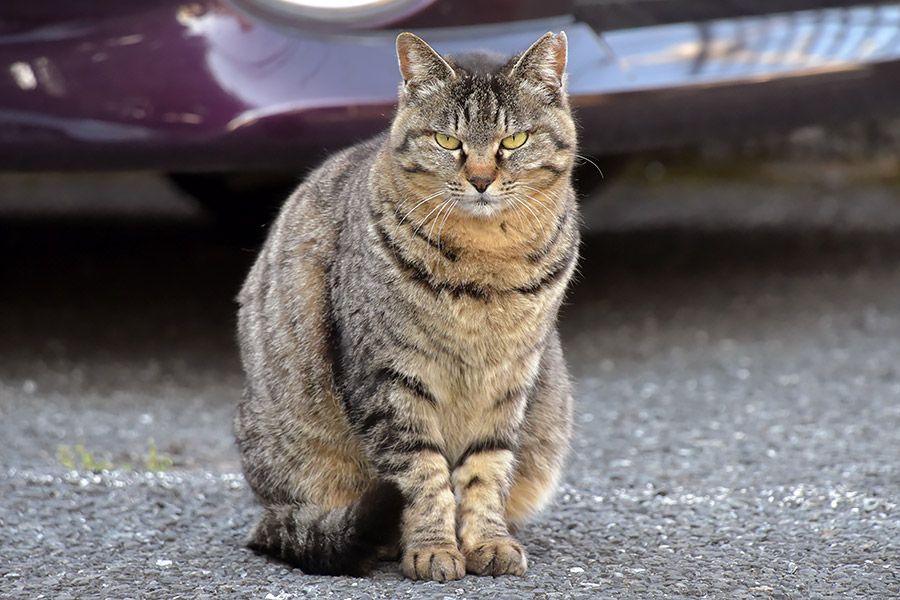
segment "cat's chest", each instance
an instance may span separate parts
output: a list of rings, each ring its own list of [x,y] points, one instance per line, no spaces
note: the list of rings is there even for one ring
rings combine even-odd
[[[542,298],[520,294],[508,294],[501,297],[493,297],[486,300],[476,297],[437,299],[444,301],[431,302],[426,311],[435,343],[443,346],[449,358],[456,358],[459,363],[472,369],[481,370],[516,359],[529,347],[533,346],[546,332],[549,321],[554,320],[554,304],[550,298]]]
[[[458,300],[454,313],[445,312],[442,320],[435,322],[429,339],[420,340],[428,350],[415,360],[417,374],[437,401],[434,416],[449,456],[456,456],[477,440],[493,438],[496,431],[506,428],[509,420],[522,418],[520,412],[509,399],[521,390],[529,388],[537,376],[542,344],[552,323],[546,308],[535,302],[485,302],[466,304]]]
[[[427,365],[421,374],[423,382],[429,389],[436,402],[432,410],[433,426],[438,430],[449,461],[455,460],[471,445],[480,441],[495,439],[499,432],[508,431],[512,423],[520,422],[524,414],[524,402],[510,401],[512,395],[527,387],[536,376],[540,358],[536,353],[519,360],[484,366],[479,369],[466,368],[460,369],[458,365],[434,362]]]

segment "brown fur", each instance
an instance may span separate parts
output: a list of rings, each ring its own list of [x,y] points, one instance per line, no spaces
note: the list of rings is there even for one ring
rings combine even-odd
[[[361,573],[399,547],[403,572],[409,577],[445,581],[465,574],[524,574],[526,556],[509,531],[545,505],[555,489],[570,438],[573,399],[554,320],[577,259],[578,217],[570,179],[576,139],[564,87],[565,34],[544,36],[527,51],[508,60],[484,54],[442,58],[413,34],[400,34],[397,45],[402,76],[400,106],[389,133],[335,155],[309,177],[287,201],[240,294],[239,335],[248,384],[234,426],[247,478],[266,508],[250,537],[250,545],[312,572]],[[529,135],[522,147],[506,150],[500,141],[520,131]],[[452,151],[436,143],[436,132],[461,141]]]

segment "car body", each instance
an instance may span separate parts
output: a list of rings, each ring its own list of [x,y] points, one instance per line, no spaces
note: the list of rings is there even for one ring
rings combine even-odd
[[[522,50],[547,31],[565,30],[569,40],[569,91],[579,119],[583,151],[592,155],[617,154],[784,130],[799,126],[900,113],[900,4],[797,0],[756,2],[689,0],[382,0],[355,3],[378,13],[344,12],[325,1],[283,0],[96,0],[87,8],[58,0],[30,4],[14,3],[0,8],[0,170],[150,169],[168,172],[222,172],[295,169],[320,159],[325,152],[365,138],[385,127],[393,111],[399,80],[394,45],[397,31],[412,30],[444,54],[483,49],[510,54]]]

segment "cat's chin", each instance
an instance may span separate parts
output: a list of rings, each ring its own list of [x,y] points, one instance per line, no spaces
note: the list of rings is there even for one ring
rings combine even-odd
[[[477,199],[466,200],[460,203],[460,208],[468,215],[479,218],[488,219],[499,215],[503,210],[505,206],[504,202],[482,197]]]

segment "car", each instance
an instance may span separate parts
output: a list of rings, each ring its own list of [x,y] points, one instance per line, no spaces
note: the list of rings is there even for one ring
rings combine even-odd
[[[484,49],[505,53],[519,52],[545,32],[565,30],[569,41],[568,87],[580,126],[582,156],[602,157],[786,130],[799,126],[897,114],[900,105],[900,4],[885,2],[782,0],[379,0],[97,0],[88,4],[48,0],[38,3],[6,2],[0,15],[0,170],[153,170],[171,174],[179,184],[198,195],[221,198],[238,176],[252,190],[271,173],[301,173],[333,150],[368,137],[386,126],[392,113],[399,81],[394,44],[398,31],[413,30],[444,54]]]

